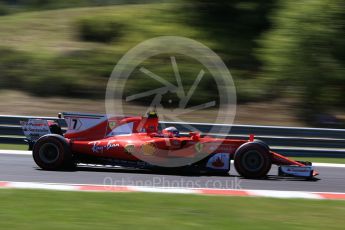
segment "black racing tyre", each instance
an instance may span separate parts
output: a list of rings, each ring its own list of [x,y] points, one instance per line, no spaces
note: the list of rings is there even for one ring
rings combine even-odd
[[[64,137],[57,134],[48,134],[39,138],[35,144],[33,148],[33,158],[36,164],[41,168],[45,170],[58,170],[69,169],[74,166],[73,158],[70,149],[69,145]]]
[[[265,148],[269,151],[270,151],[270,149],[269,145],[264,142],[264,141],[257,139],[256,139],[252,142],[259,144]]]
[[[268,149],[263,146],[262,144],[253,142],[249,142],[244,144],[237,149],[235,153],[234,160],[234,165],[238,173],[242,176],[246,178],[251,178],[253,179],[265,177],[270,170],[272,165],[271,155]]]

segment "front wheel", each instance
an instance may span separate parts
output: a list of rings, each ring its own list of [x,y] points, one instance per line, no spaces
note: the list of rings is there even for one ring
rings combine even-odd
[[[45,170],[58,170],[67,169],[71,168],[74,164],[71,152],[68,144],[65,138],[59,135],[55,134],[49,134],[45,135],[38,139],[33,148],[33,158],[36,164],[41,168]]]
[[[265,177],[270,170],[272,165],[271,156],[269,150],[260,144],[253,142],[248,142],[239,147],[236,151],[234,159],[234,165],[238,173],[242,176],[246,178],[253,178],[253,179]]]

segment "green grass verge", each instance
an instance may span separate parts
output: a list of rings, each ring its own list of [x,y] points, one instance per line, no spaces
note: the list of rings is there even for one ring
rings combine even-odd
[[[209,46],[214,46],[211,41],[200,35],[203,31],[183,23],[183,19],[179,12],[180,6],[172,3],[160,3],[158,4],[137,4],[100,7],[91,7],[21,13],[0,17],[0,64],[0,71],[4,76],[0,83],[0,88],[22,90],[38,96],[57,96],[87,98],[103,98],[108,78],[117,62],[130,48],[147,39],[164,35],[171,35],[195,38]],[[130,79],[126,81],[126,88],[125,95],[140,92],[160,85],[157,81],[151,80],[137,70],[132,74]],[[187,90],[191,85],[200,70],[200,63],[192,59],[185,62],[181,55],[176,57],[179,64],[179,70],[183,78],[183,83]],[[165,58],[157,57],[151,59],[145,63],[146,68],[158,75],[172,79],[172,71],[169,57],[167,54]],[[210,85],[215,85],[210,73],[206,72],[191,102],[199,103],[201,99],[207,100],[217,93]],[[98,39],[109,42],[85,42],[85,35],[94,35],[98,33]],[[103,37],[108,29],[110,38]],[[14,67],[13,63],[21,66],[20,70]],[[84,32],[84,26],[89,29]],[[142,101],[149,102],[149,98]]]
[[[15,144],[0,144],[0,149],[3,150],[28,150],[28,146],[23,144],[24,145],[18,144],[19,145]]]
[[[0,190],[0,229],[7,229],[128,229],[214,229],[343,229],[345,222],[343,215],[345,211],[345,202],[341,201],[300,200],[288,200],[261,198],[222,197],[140,193],[91,193],[24,190]]]
[[[74,51],[103,48],[112,52],[112,62],[115,62],[114,56],[121,56],[130,48],[146,39],[163,35],[169,35],[193,37],[197,37],[200,31],[181,22],[174,13],[177,6],[176,4],[160,3],[161,4],[154,3],[152,4],[136,4],[98,7],[90,7],[54,10],[31,12],[22,13],[0,17],[0,38],[2,41],[1,46],[13,48],[19,50],[31,52],[40,57],[45,58],[53,56],[59,56],[63,53]],[[84,42],[78,38],[77,22],[81,19],[90,17],[111,19],[128,26],[122,38],[114,43],[105,43]]]
[[[315,163],[336,163],[345,164],[345,158],[321,158],[305,157],[293,157],[294,160],[309,161]]]

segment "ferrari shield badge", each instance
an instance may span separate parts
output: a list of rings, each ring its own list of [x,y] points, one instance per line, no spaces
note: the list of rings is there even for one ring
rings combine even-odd
[[[199,142],[195,144],[195,149],[197,153],[201,153],[203,149],[203,144]]]
[[[115,128],[117,124],[115,121],[109,121],[109,126],[111,130]]]

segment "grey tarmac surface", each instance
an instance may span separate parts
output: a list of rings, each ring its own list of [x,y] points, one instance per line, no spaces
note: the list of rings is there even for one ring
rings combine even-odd
[[[0,154],[0,181],[31,182],[57,183],[80,184],[98,184],[107,186],[114,185],[156,186],[159,187],[182,187],[234,189],[282,190],[293,191],[333,192],[345,192],[345,168],[319,167],[315,167],[320,174],[315,181],[307,181],[303,179],[287,178],[281,178],[277,177],[277,167],[273,167],[267,179],[254,180],[244,179],[238,176],[233,166],[230,171],[230,176],[192,175],[150,172],[151,171],[118,168],[78,167],[76,171],[45,171],[38,168],[30,155],[22,155]]]

